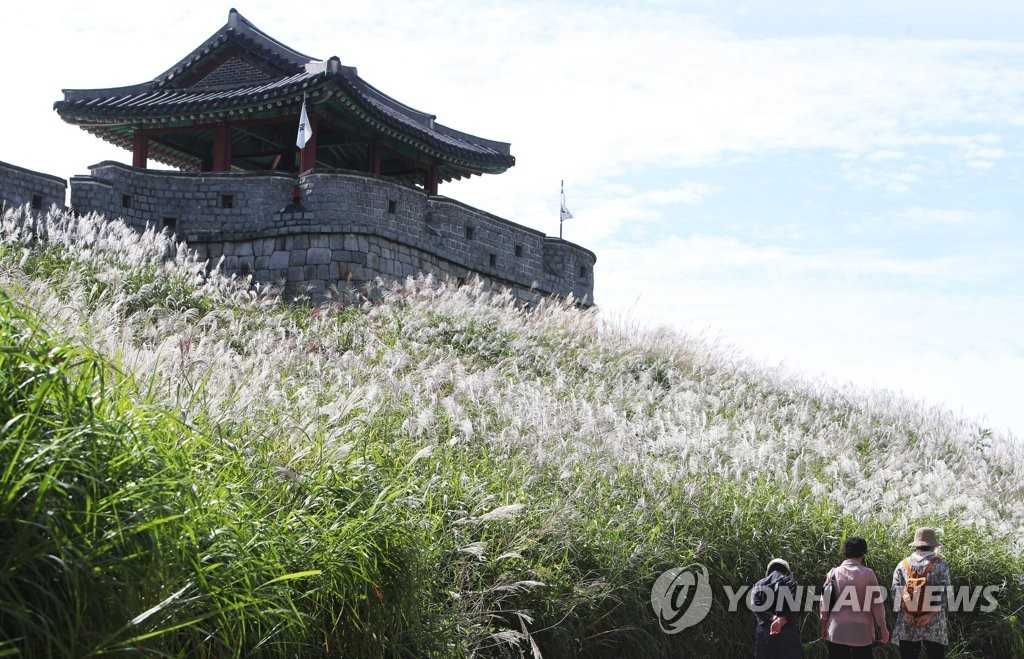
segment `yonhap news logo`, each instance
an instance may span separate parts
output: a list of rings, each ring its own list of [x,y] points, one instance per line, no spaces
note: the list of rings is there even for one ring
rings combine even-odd
[[[696,562],[688,566],[669,569],[658,576],[651,589],[651,603],[662,631],[668,634],[676,634],[703,621],[709,613],[714,599],[707,567]],[[793,590],[787,589],[775,590],[764,587],[722,585],[721,595],[727,611],[733,613],[742,610],[751,614],[775,610],[777,604],[793,611],[817,612],[822,595],[814,586],[799,586]],[[997,597],[1005,586],[999,585],[977,586],[960,585],[948,588],[929,586],[922,593],[925,600],[930,606],[954,612],[991,612],[998,607]],[[870,611],[872,606],[890,601],[894,612],[901,611],[902,589],[894,593],[880,586],[867,588],[861,598],[852,587],[837,594],[832,610],[842,609],[860,611]]]
[[[667,634],[675,634],[702,621],[709,613],[713,599],[707,568],[701,564],[692,565],[668,570],[659,575],[652,588],[651,595],[651,603],[658,616],[660,629]]]

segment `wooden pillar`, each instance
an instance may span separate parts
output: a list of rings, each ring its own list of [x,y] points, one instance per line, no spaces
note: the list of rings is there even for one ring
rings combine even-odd
[[[370,144],[369,149],[368,172],[379,176],[381,172],[381,150],[378,142],[375,138]]]
[[[315,167],[316,150],[318,130],[316,117],[309,116],[310,127],[312,131],[312,135],[307,141],[304,148],[301,149],[300,156],[299,174]]]
[[[133,140],[133,167],[145,169],[147,167],[148,153],[148,135],[141,129],[136,128],[134,133]]]
[[[438,195],[439,175],[437,166],[432,166],[424,173],[424,189],[428,195]]]
[[[231,127],[227,124],[221,123],[216,125],[212,169],[221,172],[230,171],[231,157]]]

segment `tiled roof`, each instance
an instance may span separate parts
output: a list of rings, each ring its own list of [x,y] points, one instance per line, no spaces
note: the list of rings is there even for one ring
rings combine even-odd
[[[268,37],[232,9],[228,23],[177,64],[150,82],[126,87],[89,90],[64,90],[64,99],[55,103],[54,108],[65,121],[82,126],[116,143],[122,143],[129,126],[154,127],[242,119],[254,113],[279,108],[279,114],[297,114],[304,94],[308,94],[314,113],[327,116],[337,112],[356,118],[374,131],[417,146],[425,153],[468,168],[494,172],[503,171],[515,163],[509,144],[489,140],[460,132],[437,123],[434,116],[413,109],[384,94],[358,76],[355,68],[343,66],[336,56],[325,62],[309,58]],[[228,45],[243,48],[271,68],[282,72],[276,78],[222,86],[175,86],[199,72]]]

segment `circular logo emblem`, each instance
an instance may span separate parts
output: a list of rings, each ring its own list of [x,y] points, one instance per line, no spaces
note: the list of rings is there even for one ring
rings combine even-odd
[[[662,631],[669,634],[675,634],[702,621],[710,611],[712,600],[712,594],[707,569],[703,564],[693,564],[689,566],[671,569],[664,572],[656,579],[651,592],[651,603],[659,619],[659,624]]]

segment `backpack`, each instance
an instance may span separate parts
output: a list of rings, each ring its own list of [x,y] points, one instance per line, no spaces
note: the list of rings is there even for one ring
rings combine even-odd
[[[822,596],[822,610],[829,612],[834,611],[837,601],[839,595],[834,574],[831,569],[828,574]]]
[[[907,574],[907,582],[903,589],[902,598],[902,609],[907,623],[913,627],[921,628],[927,625],[938,612],[938,608],[932,605],[926,591],[928,573],[938,559],[934,555],[920,573],[912,569],[908,559],[903,560],[903,566]]]

